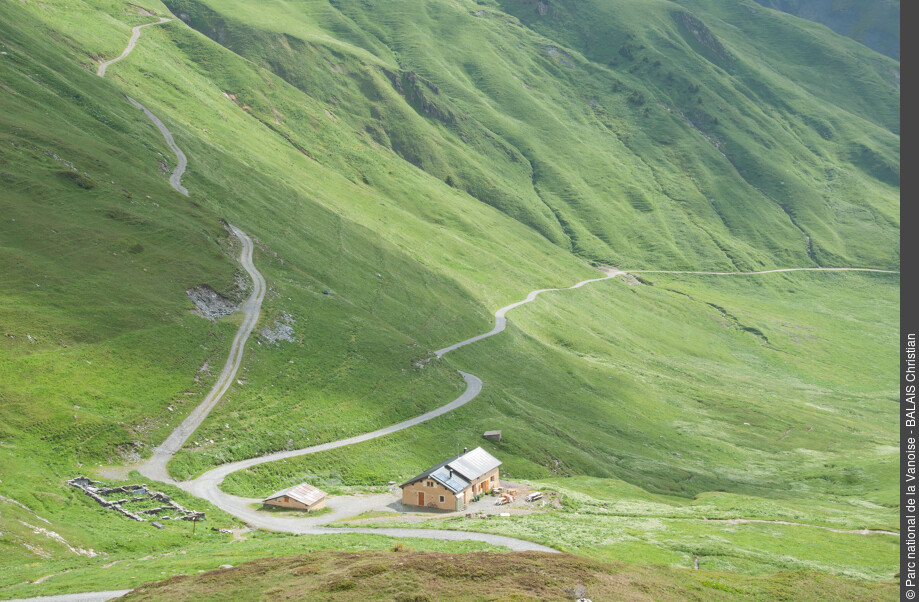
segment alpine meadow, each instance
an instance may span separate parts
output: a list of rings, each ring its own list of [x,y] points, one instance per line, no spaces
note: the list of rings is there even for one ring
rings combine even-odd
[[[0,600],[98,591],[98,600],[520,600],[895,600],[899,594],[900,65],[898,0],[803,3],[742,0],[79,0],[8,0],[0,9]],[[461,465],[469,450],[500,463],[500,476],[443,511],[409,486]],[[321,510],[273,507],[268,501],[306,482],[325,496]]]

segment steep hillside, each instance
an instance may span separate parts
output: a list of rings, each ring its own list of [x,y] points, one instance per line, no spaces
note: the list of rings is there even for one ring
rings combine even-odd
[[[503,428],[507,441],[491,447],[514,478],[585,475],[625,481],[647,492],[691,500],[719,491],[765,501],[768,518],[785,516],[771,502],[839,504],[851,523],[868,507],[872,525],[885,524],[897,509],[894,406],[898,275],[810,272],[731,277],[645,274],[546,295],[511,314],[508,331],[437,360],[432,351],[490,329],[494,311],[538,288],[563,287],[597,275],[602,263],[628,268],[739,271],[779,267],[847,266],[895,269],[899,266],[899,64],[824,29],[774,12],[719,0],[583,2],[434,0],[430,2],[170,0],[138,6],[112,0],[29,0],[0,4],[0,274],[0,551],[0,597],[131,585],[158,575],[137,560],[147,555],[197,571],[216,567],[203,560],[239,537],[202,528],[190,539],[186,523],[139,529],[64,483],[70,477],[149,456],[211,387],[226,358],[239,314],[210,321],[195,311],[186,291],[204,284],[236,304],[251,290],[227,223],[256,240],[255,264],[269,283],[262,314],[230,391],[168,468],[181,479],[222,463],[366,433],[441,406],[464,389],[457,367],[483,378],[483,394],[456,412],[373,442],[232,474],[224,488],[255,497],[304,478],[343,490],[374,487],[422,469],[452,450],[479,443],[482,429]],[[881,558],[857,579],[891,579],[892,535],[870,548],[849,536],[797,549],[788,566],[809,566],[832,548],[849,559]],[[164,122],[188,158],[184,197],[168,184],[176,160],[160,132],[125,96],[139,100]],[[386,537],[343,535],[295,545],[347,549],[388,548]],[[239,528],[240,521],[175,488],[163,487],[188,507],[208,511],[208,527]],[[234,548],[233,562],[270,555],[280,535],[260,534]],[[144,28],[131,54],[97,77],[98,64],[122,53],[134,27],[161,16],[171,20]],[[626,560],[687,567],[692,555],[654,554],[649,543]],[[733,550],[773,537],[741,530],[717,535]],[[507,532],[538,540],[557,527],[549,516],[535,534],[511,525]],[[426,550],[485,550],[480,544],[425,542]],[[756,572],[740,561],[729,570]]]
[[[899,179],[897,64],[843,38],[822,36],[765,10],[755,15],[735,3],[707,2],[683,6],[669,2],[567,3],[517,2],[456,4],[261,3],[173,0],[167,6],[195,28],[335,108],[335,114],[420,168],[532,227],[553,242],[590,260],[638,266],[751,268],[776,265],[897,265],[897,190]],[[328,46],[321,41],[333,36],[351,44]],[[383,90],[359,82],[383,77]]]
[[[185,290],[204,283],[235,300],[249,284],[237,272],[232,239],[219,222],[225,219],[246,229],[259,243],[255,261],[270,279],[264,327],[286,312],[293,317],[299,368],[314,371],[322,380],[295,379],[295,393],[322,391],[330,406],[344,398],[358,403],[352,423],[335,424],[338,429],[384,424],[436,405],[459,386],[459,377],[446,368],[409,369],[434,344],[474,329],[487,318],[486,303],[505,302],[542,274],[545,282],[561,284],[595,272],[497,211],[463,196],[393,157],[381,155],[363,167],[369,179],[375,172],[389,184],[388,194],[373,190],[348,169],[352,181],[310,158],[234,104],[196,68],[182,67],[182,46],[200,60],[219,60],[231,76],[278,87],[302,101],[298,92],[173,21],[159,28],[147,28],[131,59],[110,68],[107,80],[96,77],[93,55],[118,56],[134,25],[151,21],[131,6],[60,3],[3,5],[2,161],[4,226],[0,231],[4,280],[0,374],[3,544],[12,563],[32,558],[86,559],[18,523],[34,525],[36,512],[74,547],[115,554],[127,532],[145,549],[169,550],[183,530],[178,524],[162,535],[148,528],[136,533],[63,482],[94,465],[137,458],[163,439],[213,382],[235,328],[232,317],[215,323],[193,314]],[[157,129],[123,97],[125,91],[140,99],[166,122],[189,157],[188,199],[171,190],[164,175],[173,159]],[[351,145],[320,107],[312,109],[327,122],[329,145]],[[254,387],[271,387],[279,373],[272,371],[269,382],[249,381]],[[433,197],[454,199],[452,203],[430,203]]]
[[[867,2],[823,0],[754,0],[763,6],[789,13],[796,16],[823,24],[836,32],[856,40],[869,47],[896,60],[900,61],[900,0],[876,0]]]

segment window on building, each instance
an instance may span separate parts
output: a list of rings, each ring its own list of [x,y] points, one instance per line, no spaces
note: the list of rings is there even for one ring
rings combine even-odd
[[[494,482],[495,481],[495,477],[493,474],[490,478],[490,482]]]
[[[445,498],[442,494],[439,499],[442,504],[445,500]]]

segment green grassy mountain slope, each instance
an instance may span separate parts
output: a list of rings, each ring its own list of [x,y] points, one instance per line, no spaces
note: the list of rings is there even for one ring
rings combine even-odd
[[[668,2],[542,4],[523,2],[495,5],[372,5],[345,2],[327,3],[206,3],[178,0],[167,5],[192,26],[335,107],[337,117],[350,120],[410,162],[534,228],[549,239],[591,260],[638,265],[753,267],[775,264],[824,265],[851,262],[896,266],[899,104],[895,80],[896,63],[840,37],[813,39],[813,31],[765,13],[753,16],[741,7],[710,2],[686,7]],[[383,91],[360,83],[368,69],[391,80]],[[326,49],[318,41],[333,34],[354,44],[352,48]],[[415,106],[390,108],[396,93]],[[831,65],[826,78],[813,75],[823,61]]]
[[[649,563],[701,570],[771,576],[784,571],[818,571],[852,579],[883,581],[890,578],[890,567],[897,562],[899,541],[894,531],[899,516],[876,507],[839,505],[831,501],[772,499],[713,491],[692,499],[654,494],[615,479],[568,477],[527,483],[554,501],[537,512],[516,512],[502,520],[470,520],[460,516],[427,516],[413,523],[429,529],[450,529],[507,534],[551,544],[561,551],[608,562]],[[379,528],[406,525],[390,516],[358,516],[340,524],[346,526]],[[862,532],[866,524],[873,525],[871,533]],[[541,502],[526,505],[537,508]],[[737,519],[738,510],[745,518]]]
[[[238,248],[223,224],[237,225],[256,240],[255,263],[270,285],[257,335],[248,342],[238,382],[169,467],[182,478],[221,463],[367,432],[440,406],[463,390],[456,368],[472,371],[486,382],[481,396],[455,413],[375,442],[232,475],[225,489],[258,496],[308,475],[331,485],[375,485],[420,470],[455,448],[479,443],[482,429],[503,428],[507,442],[494,449],[514,478],[580,475],[626,481],[645,491],[691,500],[718,491],[765,501],[769,517],[783,517],[772,502],[839,504],[851,523],[868,507],[872,526],[896,512],[893,413],[898,278],[894,275],[802,273],[764,276],[751,280],[645,275],[637,286],[614,280],[549,295],[511,314],[509,331],[435,361],[431,351],[489,329],[493,311],[536,288],[565,286],[599,275],[592,265],[611,263],[630,268],[749,270],[764,267],[832,265],[896,268],[899,264],[899,64],[843,38],[790,18],[714,0],[691,2],[266,2],[175,0],[138,6],[109,0],[28,1],[0,5],[0,269],[0,551],[0,597],[78,587],[124,587],[157,574],[102,567],[155,554],[204,558],[234,538],[202,528],[192,540],[184,523],[139,530],[63,483],[78,473],[147,456],[201,399],[219,373],[238,322],[234,315],[213,322],[193,314],[185,290],[203,283],[238,301],[250,286],[235,260]],[[137,98],[164,121],[189,159],[185,198],[167,185],[174,158],[153,124],[124,97]],[[133,26],[154,21],[149,11],[173,20],[145,28],[134,51],[99,79],[97,65],[122,53]],[[890,537],[869,550],[853,535],[838,540],[849,560],[875,551],[887,559],[896,545]],[[688,553],[653,555],[651,543],[622,560],[686,566]],[[324,548],[386,548],[387,539],[324,536]],[[177,490],[183,505],[208,510],[211,527],[238,527],[238,521]],[[281,536],[262,534],[233,560],[262,557]],[[723,536],[728,549],[775,538],[738,529]],[[795,567],[827,555],[823,541],[795,551]],[[294,341],[272,341],[267,329],[291,324]],[[858,579],[889,579],[896,568],[875,566]],[[479,549],[474,544],[431,544],[431,549]],[[831,557],[820,570],[844,569]],[[740,561],[728,569],[754,572]]]
[[[480,439],[481,431],[502,428],[505,442],[484,444],[503,460],[511,476],[531,478],[575,474],[620,477],[655,492],[688,496],[720,490],[764,496],[788,495],[810,497],[858,492],[874,504],[895,508],[897,497],[893,421],[896,410],[894,381],[897,298],[896,281],[887,276],[765,275],[750,279],[646,275],[647,284],[631,285],[614,279],[577,292],[559,292],[514,312],[508,333],[458,351],[446,361],[480,376],[487,383],[480,402],[433,421],[425,434],[409,430],[382,440],[231,474],[226,489],[253,496],[252,474],[262,473],[275,488],[304,471],[331,471],[348,482],[381,482],[413,477],[445,443]],[[841,459],[869,449],[874,451],[855,465]],[[419,457],[406,466],[406,450],[392,441],[401,441]],[[211,432],[217,433],[227,407],[215,415]],[[857,347],[864,353],[853,357],[847,350]]]
[[[850,1],[842,2],[831,0],[806,1],[796,0],[755,0],[761,5],[826,25],[834,31],[856,40],[873,49],[896,60],[900,60],[900,0]]]
[[[646,275],[638,286],[614,280],[574,293],[556,293],[517,312],[507,333],[458,352],[450,363],[479,375],[487,385],[478,400],[415,431],[403,431],[390,437],[230,474],[223,489],[246,497],[290,485],[305,477],[322,485],[400,482],[427,468],[430,459],[478,443],[503,460],[505,479],[543,479],[587,474],[626,481],[639,489],[600,485],[586,509],[577,495],[590,491],[579,483],[568,486],[565,493],[576,501],[559,514],[514,517],[500,521],[430,521],[430,527],[493,532],[530,539],[596,558],[634,562],[639,558],[689,568],[696,557],[709,568],[756,573],[808,568],[861,578],[890,578],[895,572],[898,537],[832,533],[779,526],[731,526],[704,522],[701,518],[754,518],[822,525],[834,528],[896,530],[898,511],[895,400],[897,286],[888,276],[764,275],[751,279]],[[482,431],[501,428],[502,443],[482,441]],[[212,450],[194,450],[176,459],[208,457]],[[691,516],[671,506],[699,506]],[[792,536],[810,543],[789,547]],[[733,499],[725,509],[715,499]],[[668,504],[646,506],[648,499]]]

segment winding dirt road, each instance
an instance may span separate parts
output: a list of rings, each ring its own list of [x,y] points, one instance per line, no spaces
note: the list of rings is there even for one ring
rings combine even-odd
[[[222,465],[204,473],[194,480],[174,484],[198,497],[204,498],[223,510],[255,526],[278,531],[303,534],[353,533],[369,533],[399,537],[412,537],[448,540],[475,540],[509,548],[516,551],[540,551],[555,552],[552,548],[532,542],[499,535],[460,531],[402,528],[361,529],[357,528],[325,528],[321,526],[339,517],[324,516],[295,519],[273,516],[257,512],[249,506],[254,500],[230,495],[220,490],[219,485],[230,473],[266,463],[325,451],[366,441],[402,430],[442,415],[462,406],[478,396],[482,389],[482,381],[474,375],[460,371],[467,385],[465,391],[453,401],[414,418],[365,434],[295,450],[278,452]],[[509,310],[531,302],[541,293],[568,289],[541,289],[531,292],[524,300],[501,308],[495,312],[495,327],[487,332],[434,352],[438,358],[455,349],[500,333],[506,328],[506,314]],[[569,288],[576,289],[589,283],[613,278],[623,272],[610,269],[604,277],[582,281]],[[175,452],[165,449],[158,464],[165,473],[165,464]]]
[[[166,468],[169,461],[199,426],[230,387],[240,366],[245,344],[259,319],[261,306],[265,294],[266,286],[264,278],[255,267],[252,259],[254,246],[251,238],[235,226],[230,225],[229,228],[242,244],[239,261],[252,279],[253,289],[251,294],[241,307],[244,318],[232,342],[226,363],[212,388],[203,400],[152,454],[151,458],[137,469],[140,473],[149,478],[162,481],[171,481]]]
[[[266,463],[330,450],[363,442],[399,431],[424,422],[458,408],[476,397],[482,389],[482,381],[474,375],[460,371],[468,387],[459,397],[449,403],[421,415],[391,426],[385,427],[375,431],[339,440],[316,445],[301,449],[282,451],[225,464],[204,473],[192,481],[178,484],[188,491],[215,503],[223,493],[216,494],[212,492],[219,492],[218,486],[226,476],[232,473]]]
[[[809,271],[846,272],[846,271],[863,272],[869,272],[893,274],[899,274],[899,271],[868,268],[830,267],[817,267],[815,268],[785,268],[759,271],[741,272],[719,272],[697,271],[654,270],[628,270],[629,274],[646,273],[677,274],[706,275],[723,275],[727,276],[748,275],[753,275],[788,272]]]
[[[100,64],[97,70],[97,75],[100,77],[104,77],[108,66],[125,58],[133,50],[140,35],[140,30],[145,27],[149,26],[162,24],[170,21],[172,19],[161,17],[158,21],[144,24],[133,27],[132,34],[126,47],[120,56]]]
[[[143,111],[146,115],[156,126],[163,136],[167,144],[176,156],[177,164],[171,174],[169,182],[174,189],[184,195],[188,197],[188,191],[181,183],[181,178],[185,171],[187,166],[187,159],[185,154],[176,144],[171,133],[166,127],[161,120],[157,117],[143,105],[129,96],[126,96],[127,100],[135,106]]]
[[[129,96],[125,95],[128,101],[137,108],[142,110],[146,115],[156,126],[163,136],[167,144],[176,156],[177,164],[170,177],[170,185],[177,191],[188,197],[188,191],[181,183],[181,178],[187,168],[187,159],[184,153],[175,142],[171,133],[166,127],[161,120],[142,104]],[[134,48],[139,37],[141,29],[148,26],[161,24],[171,21],[169,18],[161,17],[158,21],[144,24],[133,27],[131,37],[126,47],[120,56],[100,64],[97,71],[97,75],[104,78],[108,66],[123,59],[129,55]]]
[[[221,466],[189,482],[176,483],[168,474],[167,464],[208,415],[231,385],[240,365],[245,344],[258,320],[266,286],[264,279],[252,262],[252,240],[234,225],[229,227],[243,244],[240,262],[253,280],[253,292],[242,308],[244,319],[234,338],[226,364],[216,382],[206,397],[137,470],[150,479],[174,483],[256,526],[295,533],[323,533],[364,532],[405,537],[417,537],[453,540],[478,540],[508,547],[515,550],[555,551],[534,543],[502,536],[450,531],[435,531],[419,529],[348,529],[320,529],[312,519],[289,520],[257,514],[246,506],[249,501],[221,492],[218,485],[228,473],[259,464],[285,458],[308,454],[357,443],[392,433],[434,418],[463,405],[477,396],[482,387],[482,381],[473,375],[461,372],[467,384],[466,390],[455,400],[420,416],[365,434],[304,449],[278,453]],[[138,101],[126,95],[127,100],[143,111],[159,130],[170,148],[176,154],[177,164],[170,178],[170,186],[187,197],[188,191],[181,184],[181,178],[187,166],[187,159],[162,121]],[[167,17],[155,22],[136,26],[125,49],[119,57],[103,63],[98,67],[97,76],[104,77],[108,66],[125,58],[134,48],[143,27],[169,22]],[[503,315],[511,306],[499,310],[501,326],[479,339],[504,330]]]
[[[449,352],[478,341],[495,335],[506,329],[506,313],[512,309],[533,301],[539,294],[554,291],[577,289],[587,284],[612,278],[625,273],[616,269],[606,268],[605,271],[607,275],[605,277],[585,280],[565,289],[560,288],[540,289],[530,292],[524,300],[506,306],[496,311],[495,316],[495,326],[490,332],[475,336],[460,342],[441,349],[435,352],[436,357],[440,358],[444,355]]]
[[[230,495],[220,490],[219,484],[231,473],[269,462],[311,454],[366,441],[402,430],[442,415],[464,405],[479,395],[482,389],[482,381],[474,375],[460,371],[468,387],[461,395],[449,403],[406,421],[365,434],[296,450],[278,452],[222,465],[204,473],[194,480],[175,483],[181,488],[198,497],[204,498],[223,510],[255,526],[285,532],[306,534],[341,533],[369,533],[399,537],[432,538],[446,540],[475,540],[506,547],[516,551],[541,551],[554,552],[554,549],[532,542],[498,535],[459,531],[401,528],[364,529],[356,528],[324,528],[320,526],[338,517],[323,517],[294,519],[267,515],[257,512],[249,506],[254,500]],[[623,272],[610,269],[604,277],[586,280],[565,289],[542,289],[531,292],[524,300],[501,308],[495,312],[495,327],[488,332],[465,340],[434,352],[438,358],[453,350],[500,333],[506,328],[506,313],[512,309],[531,302],[541,293],[579,288],[587,284],[615,277]],[[165,473],[165,464],[175,452],[164,449],[159,465]]]

